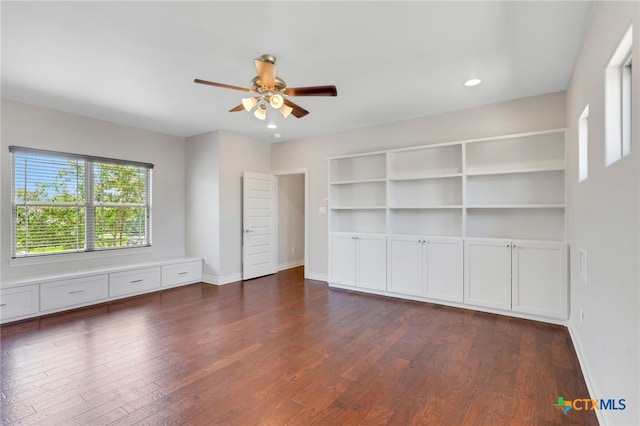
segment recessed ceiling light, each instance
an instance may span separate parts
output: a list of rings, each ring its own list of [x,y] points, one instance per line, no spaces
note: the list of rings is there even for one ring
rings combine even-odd
[[[277,125],[274,123],[269,123],[267,126],[268,128],[273,129],[277,128]]]
[[[280,133],[276,133],[272,136],[277,139],[281,137],[281,134]]]
[[[482,80],[477,78],[467,80],[464,84],[465,86],[470,87],[478,85],[482,82]]]

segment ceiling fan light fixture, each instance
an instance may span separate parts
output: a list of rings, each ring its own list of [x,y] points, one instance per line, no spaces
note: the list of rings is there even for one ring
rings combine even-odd
[[[283,104],[279,109],[279,110],[285,119],[286,118],[290,115],[293,110],[293,108],[292,108],[287,105],[285,105]]]
[[[281,94],[274,94],[272,95],[271,95],[269,100],[270,104],[274,109],[278,109],[282,107],[284,103],[284,100]]]
[[[265,120],[269,106],[280,111],[283,117],[286,118],[291,115],[298,119],[306,116],[309,112],[289,99],[290,97],[303,96],[337,96],[337,90],[335,86],[331,85],[300,87],[288,88],[284,80],[276,76],[276,57],[266,53],[254,61],[258,75],[251,80],[250,87],[242,87],[194,78],[195,83],[236,90],[248,93],[250,97],[242,98],[241,104],[232,108],[228,112],[236,112],[244,110],[252,112],[257,119]]]
[[[263,104],[261,104],[254,112],[254,116],[260,120],[265,120],[266,118],[266,106]]]
[[[252,98],[242,98],[242,104],[244,108],[247,112],[250,112],[257,103],[259,101],[254,97],[250,97]]]

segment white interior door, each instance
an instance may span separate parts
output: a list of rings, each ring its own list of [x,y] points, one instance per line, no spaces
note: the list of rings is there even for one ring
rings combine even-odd
[[[243,179],[243,259],[242,278],[245,280],[277,272],[275,221],[276,217],[275,192],[275,175],[248,172],[244,172]]]

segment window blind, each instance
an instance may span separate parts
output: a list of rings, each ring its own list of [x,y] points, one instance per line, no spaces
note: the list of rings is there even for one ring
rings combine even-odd
[[[12,253],[14,258],[41,255],[151,246],[151,188],[153,164],[9,146],[13,165],[12,224]]]

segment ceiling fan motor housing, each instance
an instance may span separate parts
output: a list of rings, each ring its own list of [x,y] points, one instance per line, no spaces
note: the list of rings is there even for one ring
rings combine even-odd
[[[275,84],[273,88],[268,88],[264,86],[258,75],[252,79],[250,86],[251,86],[251,90],[261,94],[267,94],[267,92],[279,93],[286,89],[286,83],[281,79],[277,77],[275,79]]]

